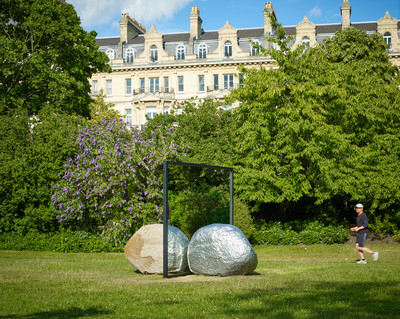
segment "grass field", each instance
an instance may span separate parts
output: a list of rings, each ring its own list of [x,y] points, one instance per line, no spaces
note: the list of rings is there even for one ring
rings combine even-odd
[[[68,254],[45,252],[30,252],[0,251],[0,318],[153,318],[400,318],[400,244],[369,246],[381,252],[379,262],[362,265],[354,264],[357,256],[352,245],[278,246],[256,247],[259,263],[255,273],[249,276],[213,277],[195,275],[179,276],[164,279],[159,275],[141,275],[127,262],[122,254]]]

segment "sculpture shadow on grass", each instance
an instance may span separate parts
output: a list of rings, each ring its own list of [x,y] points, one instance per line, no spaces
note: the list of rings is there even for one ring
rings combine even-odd
[[[83,309],[75,307],[71,307],[71,308],[55,310],[39,312],[34,313],[30,314],[20,315],[14,315],[0,316],[0,319],[6,318],[11,319],[29,319],[50,318],[54,319],[69,318],[93,317],[97,317],[105,315],[112,315],[113,313],[112,311],[100,309],[94,307],[86,308],[88,309]]]

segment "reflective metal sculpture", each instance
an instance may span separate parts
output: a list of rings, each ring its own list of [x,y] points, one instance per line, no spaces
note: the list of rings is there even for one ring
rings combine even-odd
[[[189,244],[188,251],[188,258],[189,268],[191,272],[199,274],[208,275],[226,276],[235,275],[244,275],[252,272],[256,269],[258,261],[256,253],[247,239],[240,229],[233,225],[221,224],[213,224],[201,228],[195,232]]]

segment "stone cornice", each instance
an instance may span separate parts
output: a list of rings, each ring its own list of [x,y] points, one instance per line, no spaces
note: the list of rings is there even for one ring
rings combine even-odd
[[[135,71],[140,70],[154,70],[177,69],[181,69],[200,68],[204,69],[211,68],[231,66],[237,67],[242,65],[245,66],[255,66],[260,65],[276,66],[276,61],[272,59],[268,58],[261,58],[256,59],[244,59],[226,60],[204,61],[191,61],[185,62],[181,61],[178,63],[157,63],[137,65],[129,65],[125,64],[121,65],[112,65],[112,71],[115,72]]]

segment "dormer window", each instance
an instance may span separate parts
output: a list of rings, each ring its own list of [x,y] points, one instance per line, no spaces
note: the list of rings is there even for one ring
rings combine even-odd
[[[226,41],[224,47],[225,57],[228,58],[232,57],[232,43],[230,41]]]
[[[260,52],[259,48],[258,48],[252,45],[256,44],[254,45],[260,45],[260,43],[257,39],[256,41],[252,41],[252,43],[250,43],[251,47],[251,56],[255,56],[259,54]]]
[[[207,56],[207,45],[203,43],[204,44],[200,44],[198,48],[198,58],[201,59],[205,59]]]
[[[185,47],[183,45],[179,45],[176,50],[176,58],[177,60],[181,60],[185,59]]]
[[[392,38],[391,34],[392,33],[386,32],[383,37],[387,45],[387,50],[390,51],[391,51],[392,47]]]
[[[154,62],[158,61],[158,51],[157,46],[153,45],[150,49],[150,59],[153,63]]]
[[[305,46],[305,51],[308,50],[309,46],[310,48],[310,41],[309,37],[305,36],[306,37],[303,37],[301,44]]]
[[[127,63],[132,63],[134,58],[135,58],[135,50],[131,48],[128,48],[126,51],[126,57],[125,59]]]
[[[114,59],[114,50],[112,49],[108,49],[106,52],[107,57],[109,58],[110,62]]]

